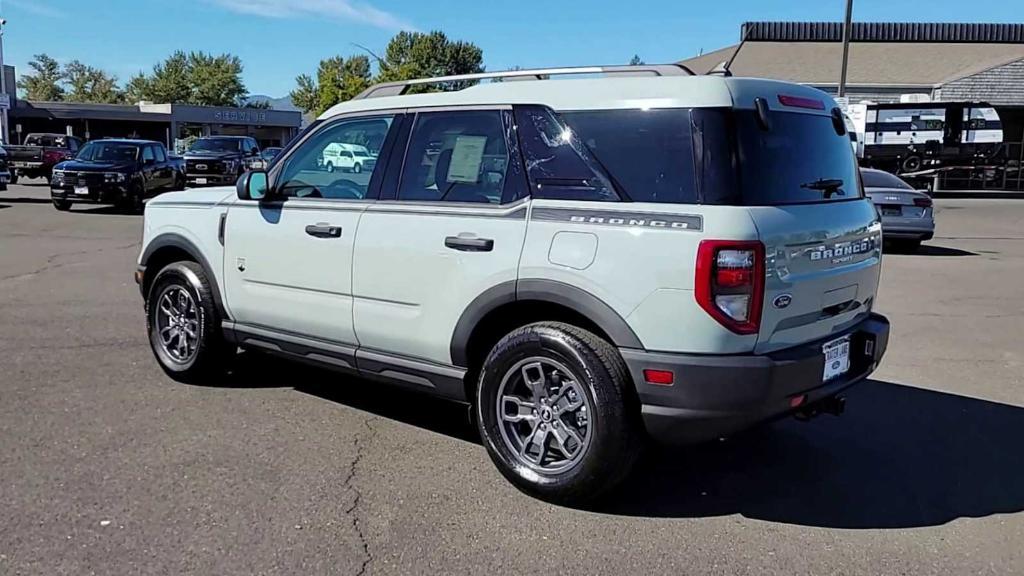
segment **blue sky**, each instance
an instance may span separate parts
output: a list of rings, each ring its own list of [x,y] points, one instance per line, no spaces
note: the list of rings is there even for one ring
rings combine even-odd
[[[0,13],[8,22],[4,37],[5,60],[23,70],[33,54],[45,52],[61,61],[77,59],[105,69],[123,80],[178,49],[236,53],[245,63],[245,81],[251,93],[284,96],[293,87],[296,74],[314,72],[321,57],[358,52],[357,43],[381,52],[392,35],[400,29],[442,30],[451,38],[471,41],[483,48],[487,69],[498,70],[517,65],[525,67],[625,63],[636,53],[649,63],[675,61],[737,42],[741,22],[749,20],[841,20],[845,0],[703,0],[698,2],[683,0],[518,0],[500,2],[484,0],[151,0],[0,0]],[[1024,20],[1017,0],[855,0],[854,19],[864,21],[939,21],[1006,22]]]

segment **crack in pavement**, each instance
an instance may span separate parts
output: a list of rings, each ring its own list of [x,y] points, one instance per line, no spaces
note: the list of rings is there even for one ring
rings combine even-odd
[[[130,248],[141,246],[141,240],[126,245],[122,245],[65,253],[59,253],[48,257],[43,265],[35,270],[30,272],[0,277],[0,282],[4,282],[29,278],[67,265],[73,264],[75,262],[69,262],[55,263],[56,260],[63,257],[70,257],[101,253],[110,250],[124,250]]]
[[[372,441],[376,434],[376,430],[371,426],[372,416],[367,416],[362,422],[370,432],[364,439],[357,433],[354,439],[356,454],[350,465],[348,473],[342,485],[354,494],[351,504],[344,512],[351,517],[353,527],[361,545],[364,558],[356,576],[363,576],[366,572],[373,559],[366,536],[363,531],[358,512],[362,497],[361,491],[355,486],[354,481],[358,467],[364,455],[364,447],[366,443]]]

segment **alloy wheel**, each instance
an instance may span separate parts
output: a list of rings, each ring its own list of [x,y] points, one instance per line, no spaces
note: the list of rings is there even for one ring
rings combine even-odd
[[[156,326],[160,345],[167,356],[176,363],[185,364],[193,359],[199,347],[200,335],[200,312],[191,294],[182,286],[173,284],[166,287],[157,299]]]
[[[591,417],[593,409],[580,381],[569,368],[557,361],[544,357],[531,357],[516,363],[503,377],[498,391],[496,405],[499,426],[503,441],[519,463],[541,473],[556,474],[569,470],[581,461],[589,447],[592,435]]]

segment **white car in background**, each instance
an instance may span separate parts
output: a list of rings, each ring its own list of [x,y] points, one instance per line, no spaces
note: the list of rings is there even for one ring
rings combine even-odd
[[[322,153],[322,167],[329,172],[339,170],[357,173],[372,169],[376,160],[365,146],[342,143],[334,143],[327,146]]]

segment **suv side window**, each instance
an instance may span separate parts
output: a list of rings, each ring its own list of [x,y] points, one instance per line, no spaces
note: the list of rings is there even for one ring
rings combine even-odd
[[[375,160],[391,127],[394,115],[354,118],[330,123],[296,146],[285,160],[280,163],[273,179],[277,194],[284,197],[350,199],[365,199],[374,172],[379,169],[375,162],[364,162],[359,173],[326,170],[325,157],[330,157],[337,144],[361,145],[367,148]]]
[[[501,204],[510,160],[501,111],[459,111],[422,113],[417,115],[407,150],[398,196],[398,200],[467,202]]]
[[[167,161],[166,155],[163,147],[154,145],[152,147],[155,152],[155,155],[157,162],[163,163]]]
[[[147,145],[143,147],[142,156],[143,162],[151,161],[155,161],[155,156],[152,145]]]
[[[620,200],[614,184],[574,130],[562,121],[550,110],[541,106],[524,106],[516,108],[515,113],[517,126],[533,197],[566,200],[613,201]]]

